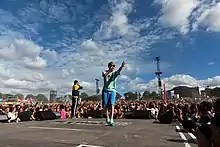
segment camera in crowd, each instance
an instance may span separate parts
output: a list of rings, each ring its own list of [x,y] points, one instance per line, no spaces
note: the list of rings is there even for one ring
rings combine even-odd
[[[185,115],[183,118],[182,125],[184,129],[188,131],[193,133],[194,132],[198,129],[204,136],[205,138],[209,140],[211,138],[212,134],[212,126],[214,125],[220,127],[220,99],[217,99],[217,100],[214,105],[214,113],[212,113],[213,107],[212,103],[210,102],[205,101],[201,103],[199,108],[197,108],[201,110],[199,111],[202,112],[199,119],[194,117],[193,115]]]

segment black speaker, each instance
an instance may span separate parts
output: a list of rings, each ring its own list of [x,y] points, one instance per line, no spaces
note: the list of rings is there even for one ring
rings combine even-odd
[[[62,115],[58,112],[54,111],[52,111],[56,116],[56,118],[60,118],[61,116]]]
[[[30,111],[24,111],[20,113],[19,117],[21,121],[30,121],[31,119],[32,112]]]
[[[133,117],[133,112],[124,112],[124,118],[128,119],[132,119]]]
[[[134,118],[132,119],[151,119],[152,117],[151,118],[151,114],[150,110],[135,110],[133,113],[132,117]]]
[[[8,120],[8,119],[7,115],[0,115],[0,122],[7,122]]]
[[[87,117],[98,118],[102,118],[102,110],[93,110],[91,112],[90,110],[87,114]]]
[[[163,124],[171,124],[173,119],[173,114],[170,110],[162,114],[159,118],[160,123]]]
[[[35,116],[37,121],[38,120],[52,120],[56,119],[56,117],[55,113],[54,113],[51,111],[38,111],[39,112],[36,112]]]

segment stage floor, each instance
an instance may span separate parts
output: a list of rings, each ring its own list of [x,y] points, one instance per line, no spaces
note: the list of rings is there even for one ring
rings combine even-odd
[[[176,124],[153,124],[153,120],[134,120],[130,119],[122,120],[116,120],[116,124],[115,127],[106,126],[103,124],[104,120],[100,119],[76,119],[74,120],[68,119],[66,120],[40,121],[38,122],[28,122],[5,124],[0,124],[0,141],[1,147],[97,147],[154,147],[183,147],[185,146],[190,147],[195,147],[197,146],[191,137],[189,133],[181,133],[180,131],[176,131]]]

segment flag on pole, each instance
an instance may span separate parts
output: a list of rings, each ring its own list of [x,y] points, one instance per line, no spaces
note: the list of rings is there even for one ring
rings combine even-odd
[[[167,103],[167,99],[166,90],[165,80],[163,85],[164,87],[164,103]]]

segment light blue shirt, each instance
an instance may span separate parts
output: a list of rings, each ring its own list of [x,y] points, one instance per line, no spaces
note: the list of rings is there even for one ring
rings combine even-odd
[[[102,74],[104,81],[103,91],[115,91],[116,93],[116,81],[119,74],[120,76],[120,72],[116,71],[111,72],[108,76],[104,77],[106,76],[104,76],[106,72],[107,71],[102,72]]]

